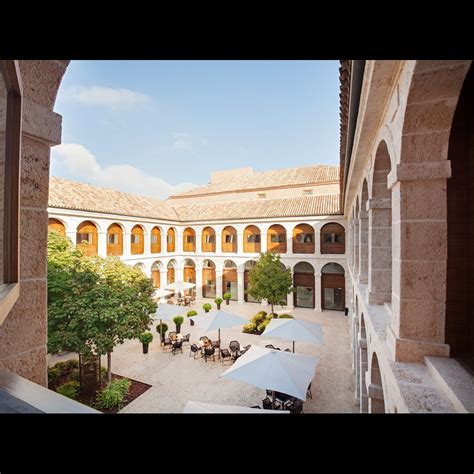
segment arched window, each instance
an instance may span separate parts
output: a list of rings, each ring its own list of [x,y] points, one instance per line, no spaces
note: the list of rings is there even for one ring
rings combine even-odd
[[[314,235],[314,229],[311,225],[305,224],[300,224],[294,227],[293,234],[293,253],[308,254],[314,254],[315,250]]]
[[[235,228],[231,226],[226,226],[222,231],[222,252],[228,252],[237,253],[237,232]]]
[[[186,259],[184,263],[183,274],[183,278],[185,282],[196,284],[196,268],[195,262],[191,259]]]
[[[195,252],[196,250],[196,238],[194,229],[187,227],[183,232],[183,251],[186,252]]]
[[[322,309],[343,311],[345,307],[345,273],[343,267],[336,263],[327,263],[322,269],[321,285],[322,301]]]
[[[243,247],[245,253],[259,253],[261,250],[261,235],[260,230],[257,226],[252,225],[245,227],[244,234],[244,243]]]
[[[202,285],[202,289],[203,297],[210,298],[216,298],[216,277],[215,264],[211,260],[207,259],[203,263],[202,280],[203,278]]]
[[[307,262],[300,262],[294,266],[293,273],[293,285],[295,289],[294,298],[294,304],[296,307],[311,308],[315,308],[315,280],[314,275],[315,271],[313,266]]]
[[[152,278],[154,285],[156,288],[160,288],[161,282],[161,273],[160,271],[162,267],[162,263],[158,261],[155,261],[152,265],[151,270]]]
[[[50,218],[48,221],[48,230],[51,231],[55,231],[59,233],[64,236],[66,236],[66,232],[65,225],[60,221],[58,219]]]
[[[276,224],[269,227],[267,234],[267,250],[272,252],[281,253],[287,253],[286,229],[281,225]]]
[[[324,225],[321,229],[321,239],[320,250],[322,254],[341,254],[345,253],[345,230],[343,226],[339,224],[335,223],[329,223]]]
[[[167,232],[167,252],[175,252],[175,234],[176,236],[175,230],[171,227],[170,227]]]
[[[136,225],[132,228],[131,235],[131,254],[144,254],[144,233],[143,229],[140,225]]]
[[[118,223],[113,223],[108,227],[107,234],[107,255],[112,256],[118,256],[123,254],[123,235],[122,228]]]
[[[230,300],[237,300],[238,298],[237,270],[237,266],[234,261],[230,260],[225,260],[223,268],[223,294],[228,293],[232,294]]]
[[[77,229],[76,238],[76,244],[81,246],[86,255],[93,256],[98,255],[98,240],[97,227],[93,222],[89,221],[85,221],[78,225]]]
[[[160,253],[161,251],[161,229],[156,226],[152,228],[151,235],[151,253]]]
[[[210,227],[207,227],[203,229],[202,234],[202,251],[205,252],[215,252],[216,250],[216,238],[214,229]]]
[[[175,273],[176,261],[173,259],[169,261],[167,267],[167,283],[168,285],[175,282]]]

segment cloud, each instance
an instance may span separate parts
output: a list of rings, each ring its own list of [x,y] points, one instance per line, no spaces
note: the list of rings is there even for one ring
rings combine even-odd
[[[51,174],[58,176],[65,173],[73,175],[73,179],[87,178],[87,182],[121,191],[162,199],[166,198],[172,194],[189,190],[198,185],[188,182],[180,183],[176,185],[172,185],[160,178],[148,175],[138,168],[128,164],[120,165],[100,166],[95,156],[86,148],[79,144],[62,144],[52,148],[52,159]]]
[[[193,147],[193,142],[190,136],[186,133],[174,133],[172,134],[173,138],[173,146],[175,149],[188,150],[188,151],[192,149]]]
[[[148,103],[152,98],[142,93],[123,88],[115,88],[100,86],[92,86],[88,87],[80,86],[71,86],[63,90],[60,96],[63,101],[75,102],[86,105],[93,105],[104,106],[113,108],[126,107],[132,107]]]

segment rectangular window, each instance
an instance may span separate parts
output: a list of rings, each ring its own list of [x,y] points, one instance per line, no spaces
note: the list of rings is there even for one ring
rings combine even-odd
[[[271,242],[274,243],[281,243],[285,241],[284,235],[280,234],[271,234]]]
[[[137,234],[132,234],[131,237],[131,243],[134,244],[139,244],[140,242],[140,238],[141,236]]]
[[[324,233],[324,243],[342,243],[342,234],[330,233]]]
[[[297,243],[312,243],[312,234],[308,234],[302,233],[301,234],[297,234],[296,239]]]
[[[214,243],[214,235],[206,235],[205,238],[205,243],[209,244]]]
[[[194,243],[195,241],[195,236],[188,236],[190,235],[186,236],[186,242],[189,243]]]
[[[153,244],[157,244],[158,242],[158,235],[154,234],[152,234],[151,237],[151,243]]]
[[[247,235],[247,242],[250,243],[260,243],[260,234],[249,234],[251,235]]]
[[[78,233],[77,236],[77,244],[87,243],[88,244],[92,244],[93,240],[92,235],[92,233]]]
[[[313,194],[313,190],[311,189],[305,189],[304,191],[303,189],[303,194],[304,196],[308,195],[312,195]]]
[[[266,198],[266,193],[258,193],[257,195],[259,199],[263,199]]]
[[[119,235],[114,233],[115,234],[109,234],[108,237],[108,243],[111,245],[115,245],[119,243]]]
[[[228,234],[226,235],[225,236],[225,243],[234,243],[234,237],[236,237],[232,234]]]

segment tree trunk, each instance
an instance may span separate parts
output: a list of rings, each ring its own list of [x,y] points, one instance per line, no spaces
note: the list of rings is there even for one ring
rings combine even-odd
[[[107,355],[107,380],[109,384],[112,380],[111,373],[111,352],[108,352]]]
[[[269,303],[271,304],[271,313],[274,314],[274,307],[273,303]]]

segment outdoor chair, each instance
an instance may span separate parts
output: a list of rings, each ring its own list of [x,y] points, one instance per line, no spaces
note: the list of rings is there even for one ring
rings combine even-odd
[[[241,350],[241,355],[245,354],[250,348],[252,346],[249,344],[250,345],[245,346],[243,350]]]
[[[306,396],[312,399],[313,397],[312,398],[311,386],[312,382],[310,382],[310,384],[308,386]]]
[[[262,405],[263,409],[273,409],[272,404],[272,399],[271,395],[262,400]],[[275,409],[281,409],[281,407],[280,403],[276,400],[275,401]]]
[[[192,344],[190,347],[190,351],[189,356],[190,358],[193,353],[193,357],[194,359],[202,357],[202,354],[199,348],[196,344]]]
[[[163,350],[166,351],[167,351],[167,349],[171,350],[172,348],[172,342],[170,338],[168,337],[169,338],[165,338],[163,344]]]
[[[204,350],[204,354],[205,362],[207,362],[207,359],[211,357],[213,358],[213,361],[215,361],[215,348],[213,347],[209,347],[211,348],[205,348]]]
[[[190,333],[189,333],[185,335],[183,335],[182,342],[184,343],[186,342],[189,346],[190,344]]]
[[[285,352],[292,352],[291,349],[287,348],[286,350],[285,348]]]
[[[216,349],[220,349],[220,341],[211,341],[211,343],[212,347]]]
[[[177,336],[177,332],[176,331],[172,331],[168,333],[168,336],[170,340],[175,340]]]
[[[230,361],[231,365],[233,363],[232,358],[232,356],[228,349],[220,349],[221,361],[224,366],[224,364],[225,361]]]
[[[291,398],[289,401],[284,404],[283,409],[289,410],[291,414],[302,414],[303,412],[303,401],[295,398]]]
[[[183,353],[182,342],[182,340],[181,340],[172,344],[172,354],[175,355],[179,350],[182,354]]]
[[[276,348],[271,344],[267,344],[266,346],[265,344],[265,348],[274,349]]]
[[[229,345],[229,348],[231,352],[235,352],[240,351],[240,344],[239,342],[234,340],[235,341],[231,341]]]

